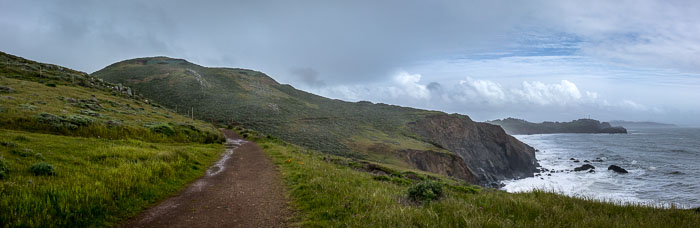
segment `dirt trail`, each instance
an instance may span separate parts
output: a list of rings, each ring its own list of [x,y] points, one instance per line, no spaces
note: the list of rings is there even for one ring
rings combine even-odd
[[[243,140],[235,132],[228,130],[224,130],[227,140],[226,145],[227,149],[221,160],[211,167],[204,176],[192,183],[177,195],[163,201],[156,206],[145,211],[133,219],[122,225],[125,227],[285,227],[291,214],[288,209],[280,176],[273,163],[265,157],[264,153],[257,144]]]

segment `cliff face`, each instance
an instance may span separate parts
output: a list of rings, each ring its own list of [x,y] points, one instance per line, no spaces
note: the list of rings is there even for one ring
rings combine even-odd
[[[455,177],[476,184],[480,183],[478,176],[469,168],[461,157],[456,155],[431,151],[417,150],[409,150],[411,149],[399,151],[405,156],[405,160],[415,167],[421,170],[441,174],[452,177]]]
[[[617,133],[626,134],[627,130],[622,127],[614,127],[609,123],[591,119],[581,119],[568,122],[550,122],[534,123],[519,119],[509,118],[501,120],[489,121],[489,123],[501,126],[508,134],[541,134],[564,133],[608,133],[613,134]]]
[[[481,184],[491,184],[496,183],[500,180],[518,178],[531,177],[536,170],[537,163],[534,149],[507,134],[501,127],[485,123],[477,123],[465,116],[456,115],[438,114],[407,124],[414,132],[435,145],[442,147],[459,155]]]

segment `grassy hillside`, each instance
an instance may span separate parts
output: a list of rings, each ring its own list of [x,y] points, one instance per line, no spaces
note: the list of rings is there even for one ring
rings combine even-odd
[[[487,188],[483,189],[468,184],[463,181],[377,163],[368,163],[307,150],[271,137],[246,130],[241,130],[252,140],[256,141],[280,168],[293,205],[299,209],[297,224],[304,227],[696,227],[700,222],[700,214],[697,209],[690,210],[653,208],[639,205],[620,205],[588,199],[579,199],[541,191],[513,194]],[[426,183],[439,186],[442,196],[430,201],[412,198]]]
[[[136,92],[182,114],[191,115],[200,119],[232,125],[240,125],[273,135],[302,146],[326,153],[386,163],[403,167],[412,167],[439,173],[448,173],[464,172],[457,176],[474,178],[478,176],[481,181],[522,176],[520,172],[508,173],[519,168],[529,171],[534,169],[534,151],[497,129],[475,124],[466,116],[456,115],[453,122],[471,128],[461,132],[472,132],[476,143],[461,143],[457,149],[436,143],[438,139],[421,136],[409,124],[437,115],[448,115],[441,112],[365,102],[348,102],[326,98],[298,90],[289,85],[280,84],[265,74],[250,70],[230,68],[210,68],[197,65],[184,60],[164,57],[154,57],[127,60],[113,64],[92,74],[106,81],[130,86]],[[502,167],[482,167],[487,163],[473,154],[491,154],[503,159]],[[522,159],[527,158],[523,163],[532,167],[512,167],[508,162]],[[454,160],[453,166],[428,165],[423,163],[436,163],[441,160]],[[439,132],[452,126],[448,125],[434,125],[428,132]],[[529,154],[516,158],[504,158],[506,154]],[[470,170],[488,170],[481,174],[475,174]],[[518,151],[507,151],[503,148],[522,148]],[[504,171],[494,175],[491,170]],[[493,139],[478,136],[493,135]],[[493,134],[482,134],[478,132],[489,132]],[[443,135],[430,135],[438,138]],[[411,156],[420,155],[420,159]],[[466,168],[460,162],[470,166]]]
[[[282,85],[266,75],[259,72],[242,69],[220,68],[207,68],[179,59],[158,57],[129,60],[114,64],[92,74],[109,82],[120,83],[133,87],[135,91],[181,113],[186,114],[194,111],[194,116],[201,119],[213,119],[225,124],[233,123],[260,130],[328,153],[348,155],[370,155],[360,148],[371,146],[376,143],[406,147],[415,147],[441,150],[429,144],[412,138],[408,132],[400,128],[406,123],[434,113],[427,111],[388,105],[376,105],[366,102],[352,103],[329,99],[298,90],[288,85]]]
[[[103,226],[111,224],[136,213],[145,207],[177,191],[187,183],[202,175],[208,165],[214,162],[223,150],[221,133],[210,124],[182,116],[129,92],[128,88],[104,82],[84,73],[53,65],[34,62],[0,52],[0,226],[39,227],[53,226],[68,227]]]

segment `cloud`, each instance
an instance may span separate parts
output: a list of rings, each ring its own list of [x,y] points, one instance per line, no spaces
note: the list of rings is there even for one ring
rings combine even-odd
[[[592,56],[607,60],[636,66],[647,67],[651,66],[669,68],[692,72],[700,73],[700,44],[700,17],[697,12],[700,12],[700,1],[636,1],[632,0],[612,1],[595,0],[593,1],[558,1],[552,6],[557,9],[544,13],[544,20],[550,21],[549,25],[553,29],[577,36],[581,38],[581,54]],[[560,20],[551,20],[556,16]]]
[[[308,68],[294,68],[290,70],[291,74],[296,76],[299,80],[300,82],[312,87],[321,87],[327,85],[324,81],[319,79],[319,76],[317,71],[311,68],[306,67]]]
[[[542,107],[553,106],[571,106],[583,104],[595,104],[601,102],[598,93],[589,91],[581,92],[576,84],[565,79],[558,83],[545,83],[537,81],[523,81],[519,87],[507,87],[493,81],[468,77],[464,80],[454,83],[452,87],[446,87],[436,81],[425,84],[421,83],[421,75],[401,71],[394,76],[394,81],[387,85],[359,86],[332,86],[319,89],[320,94],[343,99],[354,100],[368,100],[404,104],[408,103],[419,104],[427,104],[435,101],[450,105],[477,105],[483,107],[523,107],[538,106]],[[633,107],[631,101],[626,100],[623,104],[627,107]]]
[[[395,75],[394,79],[397,84],[398,85],[389,87],[389,91],[392,97],[397,98],[397,97],[406,96],[417,99],[430,99],[430,91],[427,86],[419,83],[421,78],[421,74],[410,74],[404,71],[401,71]]]
[[[281,82],[332,97],[353,100],[361,99],[467,113],[483,112],[483,116],[510,115],[516,110],[523,110],[554,118],[575,116],[575,112],[621,113],[624,109],[647,113],[656,110],[691,110],[681,118],[692,119],[700,110],[694,101],[700,99],[700,18],[700,1],[685,0],[557,1],[402,1],[398,0],[378,1],[363,0],[351,1],[232,1],[216,0],[201,2],[169,0],[101,2],[86,0],[48,1],[28,0],[18,1],[0,0],[0,50],[32,59],[92,72],[122,59],[162,55],[183,58],[202,65],[248,68],[264,72]],[[621,100],[634,100],[635,106]]]

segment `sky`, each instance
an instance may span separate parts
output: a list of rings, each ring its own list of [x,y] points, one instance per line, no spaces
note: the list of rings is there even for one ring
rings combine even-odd
[[[465,114],[478,121],[514,117],[534,121],[566,121],[588,117],[603,120],[653,121],[700,127],[700,52],[700,1],[648,0],[590,1],[400,1],[396,0],[310,1],[166,1],[160,0],[138,1],[66,1],[0,0],[0,51],[91,73],[117,61],[145,56],[166,56],[180,58],[205,66],[248,68],[264,72],[280,82],[323,96],[350,101],[362,100]]]

